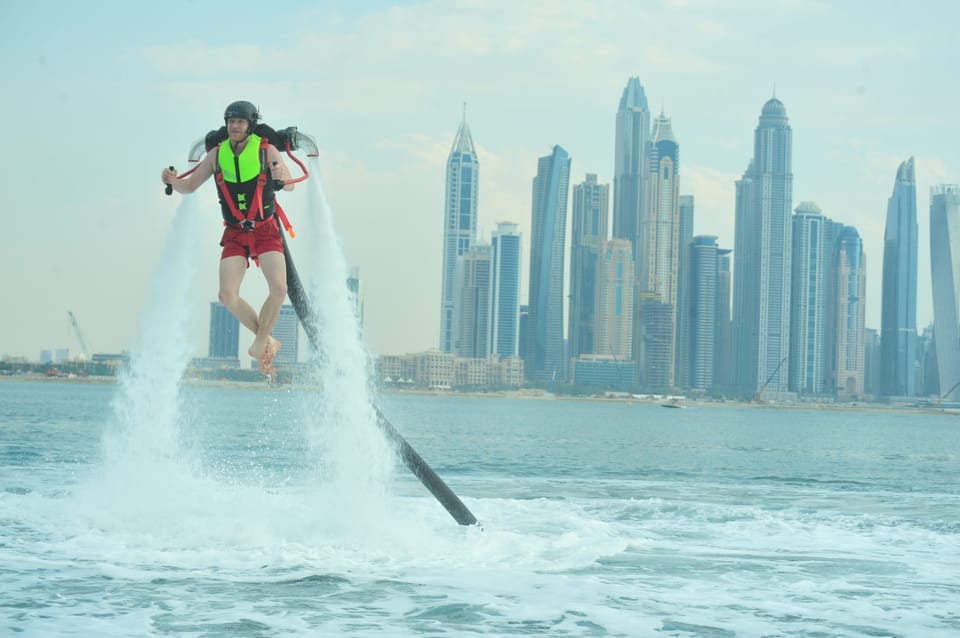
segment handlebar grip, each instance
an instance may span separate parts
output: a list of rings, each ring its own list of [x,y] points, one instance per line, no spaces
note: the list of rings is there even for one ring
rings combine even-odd
[[[165,194],[169,196],[170,195],[172,195],[173,189],[172,185],[171,184],[167,184],[165,188]],[[171,170],[175,170],[175,166],[169,166],[170,171]]]

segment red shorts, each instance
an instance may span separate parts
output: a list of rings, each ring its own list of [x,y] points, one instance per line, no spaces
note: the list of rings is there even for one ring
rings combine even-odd
[[[234,226],[226,226],[220,244],[223,248],[221,259],[234,256],[241,256],[253,260],[259,266],[259,255],[270,251],[283,252],[282,239],[277,224],[276,216],[262,222],[258,222],[255,228],[249,232]]]

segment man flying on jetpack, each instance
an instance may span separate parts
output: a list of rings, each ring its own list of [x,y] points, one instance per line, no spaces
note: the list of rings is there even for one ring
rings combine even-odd
[[[229,104],[224,115],[225,127],[208,133],[205,139],[194,144],[189,154],[190,162],[199,162],[197,166],[179,176],[173,166],[163,170],[161,176],[169,195],[174,190],[181,193],[192,193],[213,174],[216,178],[222,213],[226,227],[221,243],[223,250],[220,265],[220,301],[256,335],[248,354],[259,359],[262,372],[273,374],[273,361],[281,344],[269,336],[289,287],[290,300],[315,351],[321,352],[320,332],[278,222],[278,218],[290,236],[294,236],[282,208],[275,199],[276,190],[292,190],[294,184],[310,177],[306,167],[291,151],[304,150],[308,157],[317,158],[319,151],[313,139],[291,127],[277,131],[259,122],[259,113],[251,102],[241,101]],[[478,520],[463,503],[393,426],[375,405],[377,425],[394,446],[403,462],[460,525],[475,525]],[[269,285],[269,293],[259,315],[239,296],[239,288],[251,257],[258,262]],[[280,155],[281,147],[304,174],[293,180]]]
[[[208,134],[206,140],[207,153],[188,177],[178,177],[173,166],[162,170],[162,182],[179,193],[191,193],[215,174],[225,228],[220,244],[223,248],[219,269],[219,299],[241,323],[254,333],[255,338],[248,350],[249,355],[259,361],[261,373],[274,374],[273,361],[281,346],[271,333],[287,294],[287,273],[277,215],[283,213],[275,201],[276,190],[293,191],[294,185],[280,152],[269,138],[277,134],[265,125],[256,126],[261,115],[250,101],[236,101],[227,106],[224,115],[225,128]],[[270,289],[259,314],[238,293],[251,258],[261,269]]]

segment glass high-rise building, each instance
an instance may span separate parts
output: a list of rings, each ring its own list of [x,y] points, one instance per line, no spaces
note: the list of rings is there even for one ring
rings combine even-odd
[[[831,376],[838,398],[844,400],[857,400],[863,397],[865,390],[865,324],[866,258],[861,239],[855,227],[844,226],[840,232],[837,242],[835,271],[837,279],[835,294],[835,323],[834,370]]]
[[[939,382],[939,372],[937,368],[936,344],[933,323],[926,326],[918,335],[917,341],[918,361],[919,365],[917,366],[918,378],[916,389],[919,396],[932,397],[941,397]]]
[[[914,366],[915,362],[918,229],[916,207],[916,184],[913,157],[899,165],[892,194],[888,201],[884,240],[881,320],[880,393],[885,396],[914,396]]]
[[[648,180],[649,185],[647,213],[642,219],[639,234],[641,246],[636,254],[640,291],[656,294],[662,302],[676,305],[679,273],[680,234],[679,161],[679,147],[674,137],[670,120],[661,114],[655,122],[653,127]]]
[[[789,372],[791,259],[792,243],[792,132],[783,102],[773,97],[763,107],[754,137],[754,156],[742,178],[736,184],[736,209],[734,259],[733,321],[736,383],[741,393],[750,396],[774,397],[788,391]]]
[[[731,252],[729,249],[721,250],[718,256],[716,325],[715,330],[715,348],[714,389],[720,388],[724,393],[729,389],[731,382],[733,359],[732,321],[731,316],[732,282]]]
[[[458,259],[458,286],[456,307],[459,315],[456,324],[455,354],[460,357],[469,358],[485,358],[490,350],[490,299],[491,277],[491,245],[476,243]]]
[[[464,117],[457,133],[447,160],[444,211],[440,339],[440,350],[445,353],[454,353],[455,325],[458,313],[455,306],[456,290],[456,273],[457,259],[469,250],[477,238],[479,163],[464,111]]]
[[[209,346],[207,355],[211,358],[238,359],[239,345],[239,321],[220,301],[210,303]]]
[[[689,277],[691,242],[693,238],[694,208],[694,195],[680,195],[679,200],[679,263],[677,300],[678,305],[676,330],[677,334],[677,357],[675,374],[677,383],[680,387],[689,387],[690,383],[688,366],[690,354],[689,350],[690,332],[688,317],[690,312]]]
[[[636,311],[640,318],[634,317],[634,352],[638,362],[639,383],[642,388],[654,392],[672,392],[675,355],[675,311],[673,305],[664,303],[650,293],[639,293],[639,298],[636,303]]]
[[[637,77],[630,77],[623,91],[616,116],[615,143],[613,223],[612,236],[630,241],[636,254],[641,219],[646,203],[647,191],[646,184],[649,174],[649,148],[650,114],[644,90]]]
[[[595,348],[593,354],[621,360],[632,360],[633,318],[635,282],[634,278],[635,270],[630,242],[624,239],[613,239],[601,243],[599,247],[596,278],[597,284],[596,317],[594,338]]]
[[[939,375],[939,388],[941,396],[951,401],[960,400],[960,185],[938,185],[931,189],[930,217],[931,259],[931,269],[937,366]]]
[[[823,395],[834,390],[828,383],[832,357],[832,310],[835,306],[833,290],[835,285],[834,252],[837,236],[841,227],[824,216],[820,208],[811,202],[800,202],[793,218],[793,234],[791,304],[790,389],[801,394]]]
[[[689,371],[689,388],[704,390],[712,389],[716,383],[715,379],[718,325],[729,313],[722,310],[721,303],[727,299],[720,287],[723,283],[720,276],[723,257],[730,253],[730,249],[719,249],[716,236],[695,236],[690,243],[690,256],[688,288],[690,301],[688,361],[686,367]]]
[[[528,330],[525,370],[528,377],[542,381],[565,379],[565,368],[563,322],[564,282],[567,201],[569,186],[570,156],[557,144],[550,155],[539,158],[537,174],[533,181]]]
[[[490,302],[491,324],[491,352],[498,355],[502,358],[519,355],[520,319],[520,298],[521,236],[516,223],[500,222],[491,238],[491,298]]]
[[[276,365],[296,364],[298,360],[299,340],[299,319],[293,306],[289,304],[284,304],[281,309],[276,322],[271,332],[272,336],[280,342],[282,346],[274,361]]]
[[[664,389],[675,385],[676,319],[678,300],[680,263],[679,148],[674,137],[670,120],[661,114],[654,123],[650,148],[650,161],[646,183],[648,187],[646,211],[641,217],[638,242],[635,254],[638,281],[637,286],[643,302],[635,320],[638,324],[633,333],[643,335],[644,339],[635,342],[642,382]],[[664,306],[653,310],[654,321],[661,327],[655,330],[647,324],[654,303]]]
[[[608,237],[609,184],[599,184],[595,174],[587,174],[583,183],[573,186],[570,273],[570,290],[568,320],[569,357],[575,358],[582,354],[598,353],[595,342],[598,270],[598,261],[602,244]]]

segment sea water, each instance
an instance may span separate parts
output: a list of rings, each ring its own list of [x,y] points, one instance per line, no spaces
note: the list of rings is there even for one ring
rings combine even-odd
[[[186,197],[175,215],[142,322],[142,340],[116,385],[10,381],[0,383],[0,632],[34,636],[527,635],[609,636],[844,635],[954,635],[960,632],[960,491],[956,473],[960,444],[957,416],[938,413],[752,409],[702,406],[677,411],[624,403],[376,396],[355,310],[345,285],[346,271],[333,217],[315,174],[310,186],[303,266],[318,334],[312,356],[313,370],[296,389],[249,383],[241,389],[183,386],[181,379],[189,359],[185,328],[196,316],[188,304],[200,253],[194,200]],[[461,527],[397,462],[377,425],[375,403],[481,520],[482,526]]]
[[[328,493],[330,476],[317,472],[312,427],[303,424],[301,406],[311,391],[262,385],[182,388],[178,455],[167,474],[149,475],[125,491],[105,483],[103,435],[113,421],[122,386],[56,382],[0,381],[0,634],[36,636],[407,636],[411,635],[692,636],[960,636],[960,415],[914,411],[793,409],[695,405],[677,411],[641,403],[386,395],[380,399],[385,414],[481,520],[482,527],[460,527],[402,465],[361,518]]]

